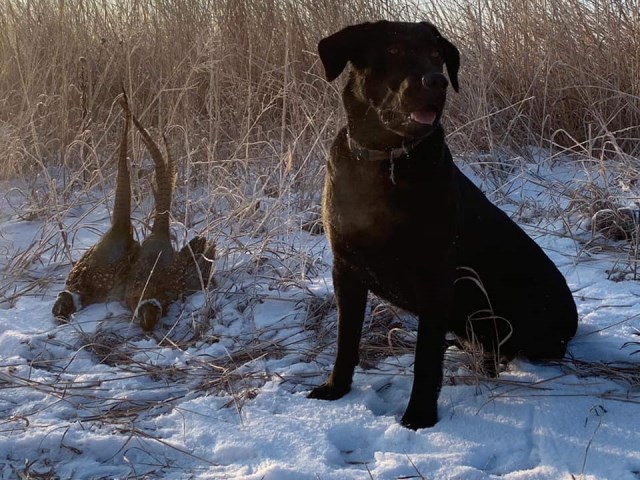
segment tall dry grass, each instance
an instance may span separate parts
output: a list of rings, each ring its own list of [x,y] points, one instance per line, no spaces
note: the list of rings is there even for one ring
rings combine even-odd
[[[455,31],[457,25],[465,25],[457,33],[467,56],[467,84],[475,93],[475,98],[469,102],[467,122],[480,118],[473,132],[467,132],[479,147],[485,141],[488,147],[503,143],[542,143],[568,148],[581,153],[597,152],[609,158],[619,154],[640,155],[640,4],[635,1],[619,0],[614,2],[573,0],[519,0],[515,1],[485,1],[458,5],[461,20],[449,26]],[[493,117],[486,116],[502,109],[506,111]]]
[[[65,213],[77,203],[79,193],[113,180],[115,162],[110,159],[118,143],[119,112],[113,101],[125,85],[136,113],[146,125],[167,131],[180,171],[179,186],[186,202],[199,203],[201,211],[221,213],[207,224],[213,230],[233,224],[235,232],[264,231],[283,211],[300,215],[300,225],[317,213],[324,161],[332,136],[344,121],[339,92],[340,82],[326,83],[316,52],[317,40],[347,24],[373,19],[430,20],[458,45],[462,53],[461,93],[450,95],[446,127],[455,151],[491,151],[527,145],[569,150],[597,161],[625,161],[636,173],[640,144],[640,4],[634,0],[478,0],[474,1],[320,0],[203,0],[188,2],[173,0],[29,0],[14,0],[0,3],[0,178],[22,177],[34,184],[31,202],[38,203],[44,217]],[[133,164],[136,199],[148,196],[148,188],[137,180],[145,176],[140,142],[134,139]],[[179,220],[189,227],[189,213],[177,203]],[[272,199],[267,210],[255,200],[259,196]]]
[[[458,44],[463,54],[462,95],[452,95],[449,131],[470,148],[491,149],[497,145],[550,142],[560,146],[597,148],[637,155],[640,118],[640,4],[634,0],[603,1],[563,0],[491,0],[440,2],[371,1],[205,0],[186,2],[166,0],[68,1],[4,1],[0,8],[0,174],[5,177],[23,173],[37,165],[63,165],[72,168],[99,168],[115,142],[113,100],[124,82],[145,122],[150,125],[177,127],[182,134],[178,142],[191,163],[206,167],[223,160],[264,161],[274,154],[289,161],[288,168],[297,168],[308,156],[321,156],[342,115],[336,88],[324,82],[315,49],[318,39],[349,23],[374,19],[431,20]]]

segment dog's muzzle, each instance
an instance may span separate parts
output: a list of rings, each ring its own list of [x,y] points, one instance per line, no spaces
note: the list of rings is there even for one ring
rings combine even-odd
[[[421,82],[424,87],[428,89],[444,90],[448,87],[449,83],[446,77],[441,73],[436,73],[424,74],[421,79]]]

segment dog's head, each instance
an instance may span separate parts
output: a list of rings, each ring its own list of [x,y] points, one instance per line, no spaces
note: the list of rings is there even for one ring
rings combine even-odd
[[[458,91],[458,73],[460,58],[457,48],[440,34],[436,27],[427,22],[413,23],[380,21],[375,23],[364,23],[348,27],[320,41],[318,45],[319,55],[325,69],[327,80],[331,81],[338,77],[350,61],[352,67],[350,80],[346,91],[359,103],[366,106],[367,116],[374,112],[379,122],[384,128],[405,139],[416,139],[430,134],[438,124],[445,104],[447,88],[450,82],[454,90]],[[446,64],[449,80],[443,75],[443,68]],[[350,106],[345,102],[349,114]]]

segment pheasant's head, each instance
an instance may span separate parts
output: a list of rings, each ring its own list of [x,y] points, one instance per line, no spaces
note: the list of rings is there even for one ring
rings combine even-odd
[[[142,301],[141,301],[136,310],[136,316],[138,319],[143,330],[151,332],[161,318],[163,310],[159,301],[155,299],[147,299]]]
[[[52,309],[53,314],[59,322],[66,323],[70,315],[81,308],[81,304],[80,297],[77,293],[66,290],[60,292]]]

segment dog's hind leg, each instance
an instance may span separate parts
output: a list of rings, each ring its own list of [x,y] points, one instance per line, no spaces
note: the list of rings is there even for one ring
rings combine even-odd
[[[333,268],[333,278],[338,314],[338,327],[337,354],[333,370],[327,381],[322,385],[314,389],[307,397],[328,400],[334,400],[342,397],[350,390],[354,370],[359,361],[359,347],[366,305],[368,291],[360,279],[351,268],[336,261]]]

